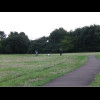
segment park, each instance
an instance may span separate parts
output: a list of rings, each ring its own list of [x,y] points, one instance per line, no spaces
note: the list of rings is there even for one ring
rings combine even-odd
[[[63,28],[56,29],[50,33],[50,35],[46,37],[44,36],[39,38],[35,40],[30,40],[27,35],[23,32],[10,32],[10,33],[7,38],[6,35],[4,31],[0,31],[0,86],[20,86],[24,87],[30,86],[28,87],[35,86],[45,87],[50,86],[100,86],[100,25],[91,25],[89,26],[85,26],[81,28],[78,28],[73,31],[67,31]]]

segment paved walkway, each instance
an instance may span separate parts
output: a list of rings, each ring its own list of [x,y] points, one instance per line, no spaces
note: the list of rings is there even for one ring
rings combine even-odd
[[[55,79],[44,85],[45,86],[51,87],[49,86],[54,87],[59,87],[60,86],[61,87],[66,86],[66,87],[70,86],[68,87],[72,86],[70,87],[81,86],[86,86],[90,85],[93,80],[94,79],[96,74],[99,72],[100,72],[100,60],[99,60],[94,56],[88,56],[88,61],[85,63],[87,64],[85,64],[81,67],[71,72],[60,77]]]

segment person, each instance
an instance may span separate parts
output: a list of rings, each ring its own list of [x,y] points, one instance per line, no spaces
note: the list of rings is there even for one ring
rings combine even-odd
[[[62,49],[60,49],[60,56],[62,56]]]
[[[36,55],[37,57],[38,55],[38,51],[35,51]]]

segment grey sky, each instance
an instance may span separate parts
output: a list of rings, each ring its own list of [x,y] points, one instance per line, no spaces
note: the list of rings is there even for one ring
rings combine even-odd
[[[33,40],[43,36],[49,36],[52,31],[57,28],[63,27],[64,29],[68,31],[73,30],[80,27],[87,26],[95,24],[100,25],[100,12],[0,12],[0,31],[4,31],[7,35],[11,32],[9,31],[25,32],[26,34],[27,36],[28,34],[29,39]]]

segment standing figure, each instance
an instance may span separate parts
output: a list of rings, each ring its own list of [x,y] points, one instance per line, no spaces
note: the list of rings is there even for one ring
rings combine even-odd
[[[60,49],[60,56],[62,56],[62,49]]]
[[[35,51],[36,55],[37,57],[38,55],[38,51]]]

